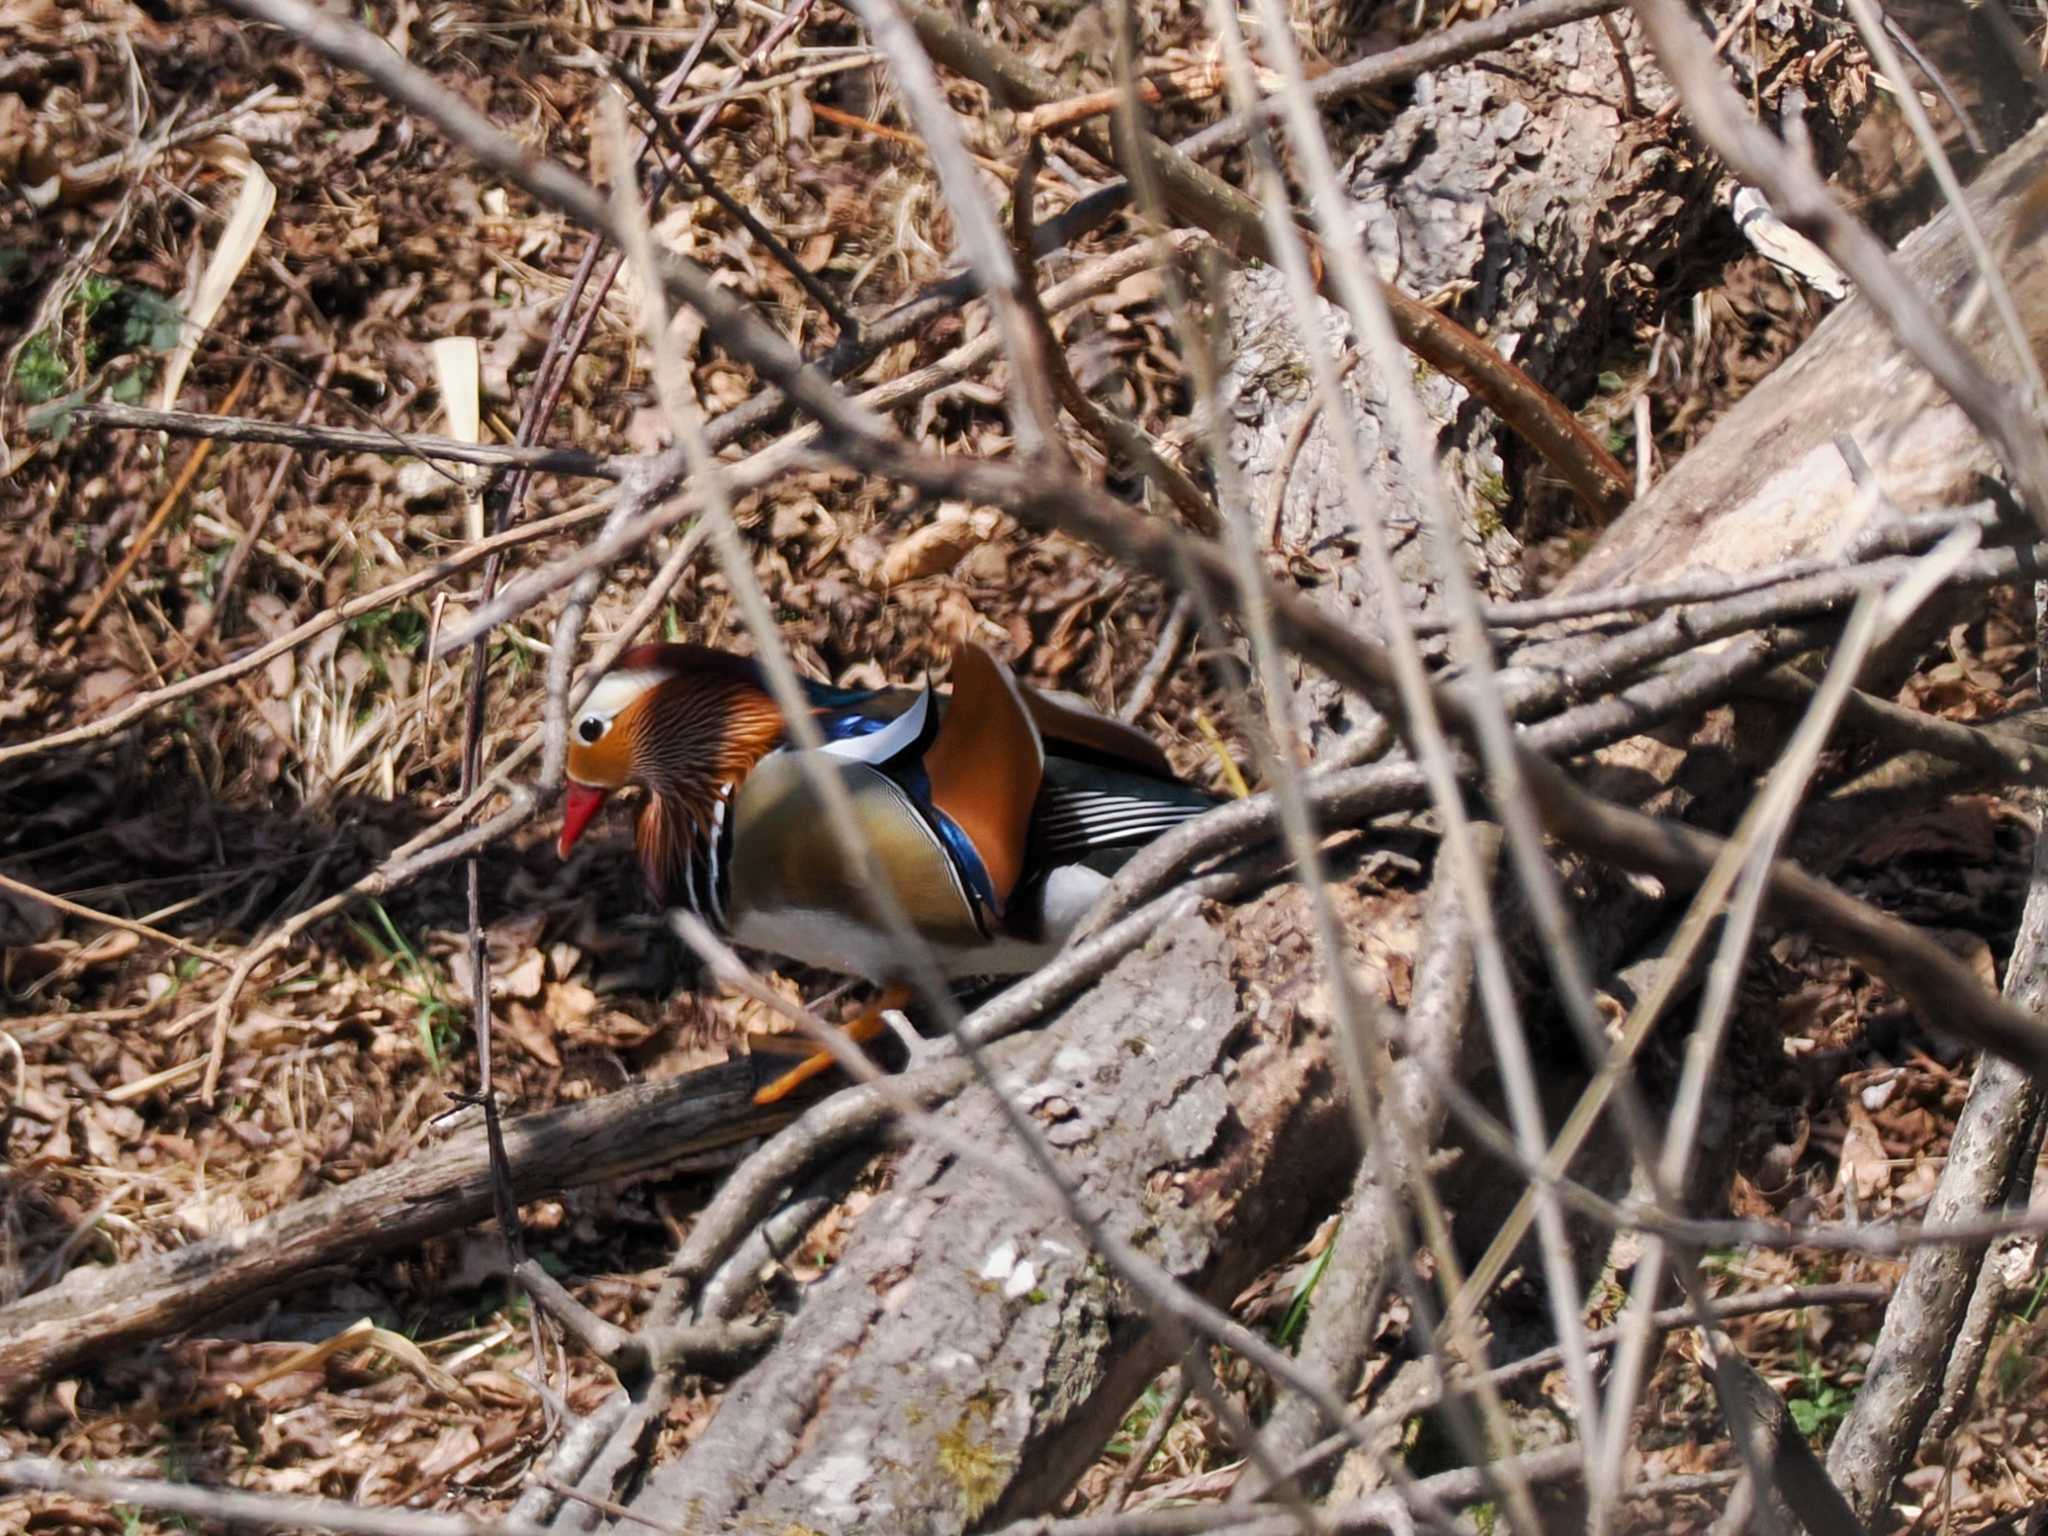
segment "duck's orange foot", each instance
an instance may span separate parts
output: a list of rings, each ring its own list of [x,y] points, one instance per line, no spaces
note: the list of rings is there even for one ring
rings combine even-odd
[[[828,1050],[816,1049],[795,1066],[757,1091],[752,1101],[757,1106],[773,1105],[789,1097],[794,1091],[836,1066],[835,1058]],[[858,1046],[878,1038],[886,1029],[885,1014],[892,1009],[901,1009],[910,999],[910,989],[902,987],[889,987],[856,1017],[841,1028],[841,1033],[848,1043]],[[771,1037],[779,1041],[791,1037]]]

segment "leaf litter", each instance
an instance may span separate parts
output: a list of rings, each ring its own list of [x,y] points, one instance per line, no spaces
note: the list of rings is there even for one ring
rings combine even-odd
[[[439,431],[433,339],[475,335],[485,437],[514,422],[582,237],[463,163],[432,131],[205,9],[18,2],[0,25],[42,84],[0,99],[0,169],[38,205],[0,210],[0,244],[48,267],[69,248],[158,315],[196,278],[249,176],[214,140],[158,144],[171,105],[248,148],[277,191],[262,254],[234,275],[182,393],[203,409],[240,366],[223,336],[288,366],[261,371],[243,413],[291,420],[317,355],[337,362],[325,421]],[[462,915],[452,883],[435,879],[310,935],[260,979],[229,1030],[223,1106],[208,1113],[194,1096],[217,971],[0,894],[8,1160],[0,1211],[0,1299],[222,1232],[413,1153],[474,1077]],[[369,615],[105,748],[0,768],[0,869],[232,954],[277,917],[360,876],[442,809],[453,787],[463,674],[424,659],[432,626],[460,621],[466,589]],[[6,1452],[371,1504],[501,1510],[545,1448],[522,1299],[506,1295],[488,1227],[296,1285],[261,1308],[48,1384],[0,1427]],[[274,509],[263,502],[277,449],[222,452],[94,627],[67,633],[181,461],[181,445],[114,432],[71,434],[0,488],[0,728],[8,738],[78,724],[436,557],[465,537],[469,508],[452,479],[370,456],[315,455],[288,465]],[[970,633],[995,641],[1045,681],[1112,703],[1145,666],[1167,599],[1062,538],[1032,538],[987,508],[907,506],[870,481],[820,468],[739,509],[799,661],[849,686],[918,676]],[[1729,1210],[1823,1218],[1911,1213],[1925,1204],[1969,1070],[1878,982],[1785,934],[1751,963],[1730,1102]],[[523,1110],[568,1102],[720,1060],[760,1005],[696,992],[652,930],[620,923],[640,902],[618,828],[558,868],[541,829],[486,855],[500,1092]],[[811,110],[887,119],[890,94],[846,19],[828,8],[756,89],[727,104],[701,150],[710,170],[870,312],[943,275],[951,228],[919,153]],[[1989,977],[2011,949],[2031,811],[1975,795],[1885,825],[1848,857],[1860,893],[1944,932]],[[590,38],[567,20],[459,2],[396,37],[448,85],[574,158],[586,147],[597,78],[575,67]],[[530,1240],[602,1317],[630,1325],[713,1179],[692,1175],[572,1191],[524,1210]],[[1913,1485],[1963,1518],[2022,1508],[2039,1493],[2040,1283],[2020,1272],[1977,1415]],[[1186,408],[1154,276],[1057,320],[1083,383],[1158,428]],[[1867,1355],[1876,1313],[1809,1311],[1736,1320],[1733,1336],[1824,1440]],[[659,437],[625,284],[608,301],[554,422],[555,441],[643,450]],[[2012,602],[1947,635],[1900,699],[1963,720],[2027,703],[2025,617]],[[1771,276],[1742,264],[1714,303],[1745,339],[1667,414],[1678,447],[1804,332]],[[814,348],[835,339],[795,283],[703,197],[662,216],[660,231]],[[1714,1399],[1680,1335],[1662,1355],[1645,1412],[1643,1476],[1726,1468]],[[168,389],[183,366],[147,325],[110,340],[71,302],[35,333],[60,391],[126,371]],[[1186,1409],[1135,1486],[1134,1508],[1227,1495],[1242,1454],[1199,1403]],[[551,604],[490,647],[489,763],[533,733]],[[934,446],[986,453],[1002,445],[1001,385],[983,377],[928,395],[909,421]],[[1709,1263],[1727,1288],[1896,1274],[1879,1260],[1753,1251]],[[41,1532],[172,1530],[65,1496],[0,1497],[0,1526]],[[993,22],[1048,67],[1094,85],[1100,38],[1020,12]],[[1184,771],[1206,777],[1215,762],[1194,723],[1204,684],[1189,667],[1150,721]],[[730,634],[731,594],[705,567],[661,617],[667,633]],[[1195,12],[1145,6],[1161,65],[1199,75],[1209,54]],[[710,411],[752,394],[751,374],[691,334],[692,386]],[[956,315],[885,351],[861,382],[901,377],[964,338]],[[263,513],[249,582],[194,652],[230,545]],[[611,1379],[572,1350],[550,1381],[573,1413],[595,1407]],[[832,1212],[791,1264],[800,1280],[826,1267],[866,1190]],[[626,2],[597,8],[671,57],[690,31]],[[1247,1291],[1245,1315],[1283,1314],[1314,1252]],[[671,1452],[717,1404],[711,1382],[680,1392],[664,1442]],[[606,587],[594,628],[619,620],[659,548]],[[1092,1508],[1137,1442],[1123,1434],[1069,1502]],[[1654,1529],[1706,1529],[1712,1508],[1680,1502]],[[1162,110],[1189,127],[1213,109],[1193,91]],[[1262,1390],[1221,1360],[1224,1388],[1249,1407]],[[706,61],[688,91],[714,90],[725,65]]]

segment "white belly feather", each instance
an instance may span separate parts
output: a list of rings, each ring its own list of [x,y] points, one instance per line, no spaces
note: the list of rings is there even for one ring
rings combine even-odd
[[[772,910],[744,908],[731,914],[731,936],[741,945],[782,955],[805,964],[877,982],[896,980],[910,974],[900,948],[882,931],[879,911],[868,921],[857,921],[827,909],[780,905]],[[1109,878],[1081,865],[1055,868],[1041,890],[1040,941],[1028,941],[1001,935],[966,950],[933,944],[934,958],[946,979],[1024,974],[1049,962],[1107,887]]]

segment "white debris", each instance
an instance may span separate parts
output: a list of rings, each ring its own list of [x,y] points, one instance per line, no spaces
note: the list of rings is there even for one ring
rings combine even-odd
[[[1018,1252],[1013,1242],[1005,1241],[992,1251],[985,1260],[980,1272],[980,1278],[998,1282],[1007,1280],[1017,1266]]]
[[[1826,296],[1838,300],[1847,297],[1851,286],[1846,275],[1817,245],[1782,221],[1771,208],[1761,191],[1745,186],[1738,186],[1731,201],[1731,211],[1738,228],[1761,255]]]

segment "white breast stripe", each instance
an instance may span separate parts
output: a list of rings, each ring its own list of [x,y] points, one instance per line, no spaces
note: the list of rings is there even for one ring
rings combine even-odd
[[[707,843],[707,861],[709,868],[708,893],[712,910],[708,915],[712,917],[715,927],[722,932],[727,929],[727,917],[720,891],[719,848],[727,812],[730,786],[721,785],[714,805]]]
[[[927,688],[908,710],[878,731],[826,743],[821,750],[836,756],[873,765],[879,765],[914,743],[923,731],[931,708],[931,692]]]

